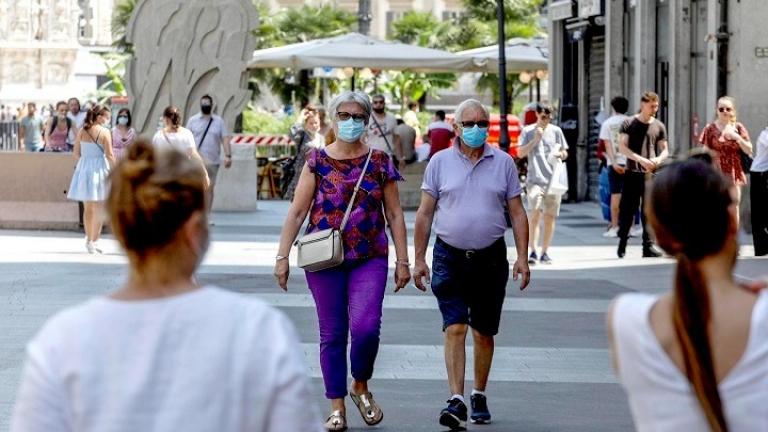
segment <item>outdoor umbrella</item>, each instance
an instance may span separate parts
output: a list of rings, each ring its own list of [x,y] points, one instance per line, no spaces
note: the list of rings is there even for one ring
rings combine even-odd
[[[248,68],[277,68],[312,69],[318,67],[344,67],[392,70],[407,70],[419,72],[468,72],[485,70],[486,59],[460,56],[449,52],[389,41],[383,41],[356,33],[350,33],[344,35],[255,51]]]
[[[548,68],[548,51],[546,39],[542,38],[531,39],[515,38],[507,41],[505,52],[506,54],[506,65],[507,73],[514,73],[535,70],[544,70]],[[498,64],[499,54],[498,45],[485,47],[462,51],[456,54],[460,56],[474,59],[474,64],[485,64],[484,71],[498,73]]]

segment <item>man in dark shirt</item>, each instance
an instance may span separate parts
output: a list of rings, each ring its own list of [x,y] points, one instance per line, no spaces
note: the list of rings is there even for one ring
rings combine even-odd
[[[635,215],[644,198],[646,176],[650,176],[668,156],[668,145],[667,132],[663,123],[654,117],[659,108],[659,96],[652,92],[646,92],[641,97],[641,106],[640,113],[626,120],[622,126],[620,133],[619,151],[626,156],[628,160],[619,212],[619,243],[617,254],[620,259],[626,255],[626,248],[630,229]],[[662,254],[654,247],[647,230],[645,214],[641,212],[643,251],[643,257],[658,257]]]

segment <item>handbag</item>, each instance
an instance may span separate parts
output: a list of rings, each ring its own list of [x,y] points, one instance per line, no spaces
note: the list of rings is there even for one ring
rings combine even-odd
[[[748,174],[751,169],[751,166],[753,162],[753,158],[740,148],[739,149],[739,155],[743,173]]]
[[[368,167],[373,152],[369,149],[369,153],[359,178],[352,194],[351,202],[347,206],[343,220],[339,229],[330,228],[305,235],[300,238],[294,243],[298,249],[298,253],[297,260],[298,266],[306,271],[314,272],[334,267],[343,263],[344,259],[344,254],[342,238],[342,233],[346,225],[357,194]]]

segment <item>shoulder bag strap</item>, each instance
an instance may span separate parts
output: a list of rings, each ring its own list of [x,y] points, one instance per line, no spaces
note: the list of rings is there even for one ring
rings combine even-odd
[[[387,146],[388,150],[394,154],[394,150],[390,144],[385,133],[383,131],[379,123],[376,119],[376,118],[375,114],[371,114],[371,118],[381,134],[384,139]]]
[[[162,133],[165,139],[169,146],[173,147],[173,145],[165,131],[162,131]]]
[[[352,195],[351,200],[347,208],[341,225],[338,232],[343,232],[346,225],[357,194],[361,185],[363,179],[366,173],[372,154],[372,149],[369,149],[368,156],[364,165],[360,176],[355,187]]]
[[[94,144],[98,146],[103,153],[105,153],[105,151],[101,144],[98,142],[98,138],[99,140],[101,133],[101,129],[97,135],[98,136],[94,139],[92,135],[89,130],[84,130],[85,133],[92,139]]]
[[[213,120],[213,116],[211,116],[208,123],[201,140],[197,147],[198,150],[201,150],[200,149],[203,144],[208,132],[210,127]]]

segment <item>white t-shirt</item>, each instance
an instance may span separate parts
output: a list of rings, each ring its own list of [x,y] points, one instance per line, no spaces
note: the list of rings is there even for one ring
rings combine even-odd
[[[194,136],[190,130],[183,127],[179,127],[177,132],[165,132],[161,129],[156,132],[152,140],[152,144],[159,150],[168,150],[173,149],[188,155],[190,149],[195,149],[196,147]]]
[[[188,121],[186,127],[193,133],[195,142],[203,159],[208,163],[218,165],[221,159],[221,148],[224,138],[228,135],[228,131],[225,122],[220,116],[213,114],[209,117],[203,116],[200,112],[191,117]],[[205,141],[201,144],[200,142],[203,138],[205,134]],[[207,126],[209,131],[205,133]],[[210,128],[208,126],[210,121]]]
[[[754,145],[754,158],[751,167],[751,172],[764,172],[768,171],[768,127],[762,131]]]
[[[213,287],[207,287],[167,298],[139,301],[121,301],[102,296],[63,311],[51,318],[27,346],[27,360],[11,423],[11,432],[91,431],[96,432],[174,431],[195,432],[261,431],[266,432],[303,431],[322,432],[321,423],[305,371],[298,338],[294,328],[283,314],[259,301]]]
[[[377,117],[375,113],[372,113],[367,127],[367,144],[374,149],[385,152],[391,156],[395,150],[394,131],[397,125],[396,118],[391,114],[387,112],[384,119]],[[381,131],[376,125],[376,121],[380,127]]]
[[[622,125],[629,117],[623,114],[614,114],[614,115],[605,120],[601,126],[599,135],[599,139],[606,141],[606,145],[611,145],[614,151],[616,163],[620,165],[626,165],[627,159],[625,155],[619,153],[619,138]],[[612,165],[613,161],[607,151],[605,154],[608,165]]]

